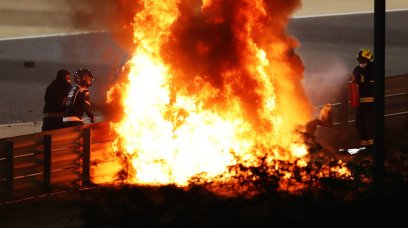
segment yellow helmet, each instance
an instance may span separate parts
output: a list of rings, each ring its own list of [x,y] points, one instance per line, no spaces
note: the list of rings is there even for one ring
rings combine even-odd
[[[374,58],[374,54],[368,49],[361,49],[358,54],[357,56],[357,60],[361,60],[359,59],[364,58],[368,60],[370,61],[368,62],[373,62]]]

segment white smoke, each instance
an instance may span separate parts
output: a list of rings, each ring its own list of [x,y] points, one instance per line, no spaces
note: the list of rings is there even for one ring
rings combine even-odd
[[[330,104],[341,102],[344,97],[348,87],[347,87],[350,76],[352,69],[346,66],[346,64],[338,58],[334,57],[325,57],[324,60],[319,61],[320,65],[314,66],[312,70],[308,70],[308,66],[306,64],[305,76],[303,82],[302,82],[307,94],[308,94],[311,101],[316,107],[320,107],[328,103],[332,103]]]

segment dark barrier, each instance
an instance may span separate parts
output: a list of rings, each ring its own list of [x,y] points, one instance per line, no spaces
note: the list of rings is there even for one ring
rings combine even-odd
[[[109,132],[109,124],[105,122],[93,124],[67,128],[33,134],[0,139],[0,202],[11,201],[43,194],[47,194],[68,189],[75,189],[89,186],[94,183],[102,183],[103,180],[112,181],[113,175],[117,170],[111,170],[107,173],[95,177],[91,176],[106,163],[118,163],[112,149],[113,136]],[[99,138],[92,138],[93,133]],[[95,157],[94,159],[91,155],[91,150]],[[118,165],[114,166],[119,169]]]

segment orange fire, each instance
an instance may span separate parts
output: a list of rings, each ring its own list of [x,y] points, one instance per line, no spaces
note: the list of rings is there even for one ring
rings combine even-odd
[[[294,50],[298,44],[296,40],[288,35],[285,30],[290,14],[300,5],[300,1],[260,0],[168,0],[160,1],[145,0],[137,2],[140,9],[135,15],[132,23],[135,48],[132,57],[123,68],[127,79],[114,86],[108,93],[108,103],[119,96],[124,115],[119,121],[111,122],[111,127],[118,135],[113,145],[115,152],[128,162],[128,183],[156,185],[173,184],[186,187],[191,179],[198,176],[205,180],[228,182],[236,173],[230,172],[228,167],[239,164],[247,167],[259,165],[261,156],[271,166],[276,166],[275,160],[292,162],[298,166],[305,166],[308,160],[308,147],[299,131],[312,116],[312,107],[301,85],[304,70],[302,62]]]

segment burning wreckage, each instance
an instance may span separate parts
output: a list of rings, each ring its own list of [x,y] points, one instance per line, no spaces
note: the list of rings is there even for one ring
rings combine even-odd
[[[318,163],[312,152],[315,148],[311,139],[317,125],[330,126],[330,104],[322,109],[323,118],[314,119],[312,105],[302,86],[304,67],[301,59],[294,50],[299,46],[298,41],[287,33],[286,29],[290,16],[300,5],[300,0],[285,1],[271,0],[182,0],[146,1],[121,1],[118,9],[134,11],[134,17],[123,25],[133,31],[132,56],[122,68],[120,81],[107,92],[107,103],[120,100],[120,118],[110,122],[110,127],[117,137],[112,145],[116,156],[121,160],[120,179],[130,184],[141,185],[162,185],[173,184],[183,188],[195,183],[205,186],[218,193],[235,194],[242,192],[256,192],[258,186],[268,180],[272,181],[277,190],[298,191],[316,183],[319,178],[331,177],[353,179],[351,173],[344,162],[320,157]],[[114,181],[118,176],[116,171],[110,181]],[[94,182],[108,182],[105,178]]]

